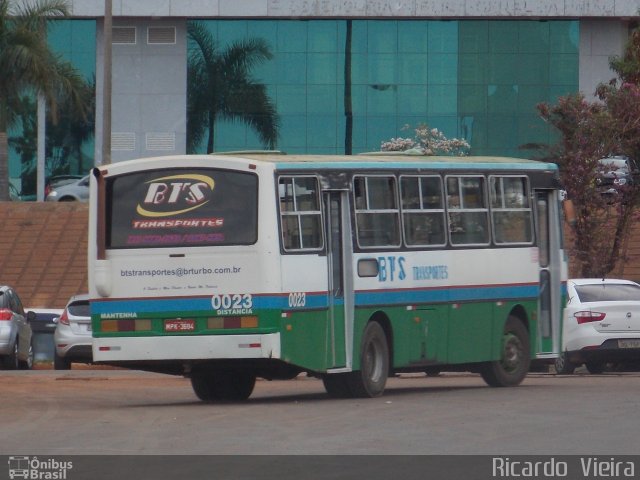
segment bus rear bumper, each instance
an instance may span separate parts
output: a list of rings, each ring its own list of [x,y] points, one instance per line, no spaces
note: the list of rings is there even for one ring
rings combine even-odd
[[[280,333],[258,335],[224,335],[137,337],[93,338],[93,356],[94,362],[175,360],[244,359],[279,359],[281,355]]]

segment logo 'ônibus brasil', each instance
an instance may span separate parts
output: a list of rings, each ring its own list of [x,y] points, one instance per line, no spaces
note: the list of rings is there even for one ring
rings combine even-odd
[[[148,217],[165,217],[185,213],[199,208],[206,204],[210,201],[214,185],[214,180],[206,175],[194,174],[181,174],[158,178],[147,182],[148,186],[144,200],[136,206],[137,214]]]

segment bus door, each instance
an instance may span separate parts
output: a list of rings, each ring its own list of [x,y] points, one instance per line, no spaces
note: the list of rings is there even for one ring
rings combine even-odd
[[[349,371],[352,367],[354,299],[353,284],[353,276],[350,271],[352,263],[351,236],[351,230],[348,191],[323,191],[323,205],[325,217],[325,226],[327,245],[328,277],[328,335],[327,364],[330,371]]]
[[[536,346],[539,359],[559,353],[560,321],[562,312],[561,281],[562,268],[561,247],[561,239],[559,206],[556,196],[556,192],[551,190],[539,190],[535,191],[536,205],[539,272],[538,327]]]

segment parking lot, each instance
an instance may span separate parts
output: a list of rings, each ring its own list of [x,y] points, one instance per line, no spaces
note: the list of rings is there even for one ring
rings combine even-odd
[[[477,375],[446,373],[434,378],[414,374],[390,379],[384,396],[373,399],[331,399],[326,395],[321,381],[303,376],[291,381],[259,381],[248,402],[217,405],[198,402],[187,379],[126,370],[74,369],[67,371],[44,370],[22,371],[0,371],[0,401],[3,427],[0,434],[3,455],[73,455],[262,454],[266,455],[345,454],[475,454],[542,455],[585,454],[614,455],[637,454],[639,372],[565,375],[531,373],[520,387],[512,388],[489,388]]]

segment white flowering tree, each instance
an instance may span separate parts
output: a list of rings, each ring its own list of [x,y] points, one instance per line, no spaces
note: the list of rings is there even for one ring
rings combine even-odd
[[[442,132],[436,128],[431,128],[426,124],[420,124],[414,130],[415,134],[413,138],[392,138],[381,143],[381,151],[396,151],[419,150],[425,155],[448,155],[463,156],[468,154],[470,149],[469,143],[463,139],[454,138],[448,139]],[[410,130],[411,126],[405,125],[402,130]]]

